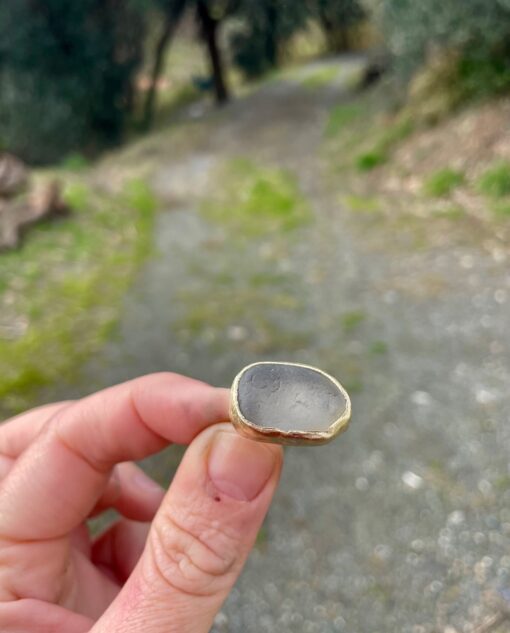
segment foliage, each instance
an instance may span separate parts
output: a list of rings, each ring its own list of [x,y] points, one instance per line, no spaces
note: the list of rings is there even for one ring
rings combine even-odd
[[[232,28],[230,40],[231,51],[234,62],[248,79],[257,77],[277,66],[281,60],[283,50],[290,40],[296,33],[305,29],[310,21],[318,23],[323,31],[329,50],[338,52],[349,48],[348,36],[350,29],[364,19],[365,12],[358,0],[260,0],[256,2],[249,0],[241,0],[235,13],[236,23]]]
[[[480,56],[476,57],[467,56],[460,60],[458,71],[458,79],[465,97],[478,96],[483,96],[506,92],[510,87],[510,77],[509,58],[505,55],[500,57],[495,53],[486,58]]]
[[[140,61],[144,33],[142,3],[118,2],[114,0],[79,0],[65,4],[58,0],[20,0],[0,4],[0,80],[2,84],[0,99],[0,137],[7,148],[31,162],[53,161],[79,148],[90,149],[98,144],[118,141],[126,118],[133,104],[133,78]]]
[[[308,14],[306,2],[292,2],[292,0],[261,0],[254,2],[247,0],[242,0],[236,13],[237,25],[233,27],[230,38],[230,45],[234,62],[241,70],[246,77],[251,78],[257,77],[278,65],[281,55],[282,47],[294,33],[305,25]]]
[[[74,210],[69,218],[35,227],[27,237],[21,250],[3,254],[0,260],[0,312],[3,318],[0,333],[0,394],[3,412],[10,412],[30,405],[31,390],[47,382],[57,380],[76,366],[77,362],[100,344],[114,322],[120,301],[137,268],[139,262],[148,252],[156,201],[144,181],[130,182],[117,198],[111,199],[95,192],[80,180],[73,179],[65,189],[65,198]]]
[[[405,75],[409,75],[428,58],[430,54],[442,50],[450,51],[455,50],[460,52],[461,65],[459,69],[459,77],[467,79],[471,90],[477,91],[485,86],[484,76],[491,85],[509,87],[508,61],[510,57],[510,2],[506,0],[470,0],[466,3],[455,0],[427,0],[423,2],[412,0],[380,0],[380,16],[388,46],[394,57],[397,68]],[[473,82],[473,77],[477,77],[477,82]]]
[[[322,26],[329,50],[337,52],[341,52],[349,49],[349,31],[366,17],[366,13],[361,3],[357,0],[314,0],[312,3],[312,14],[319,22]]]
[[[429,176],[424,185],[424,192],[431,197],[441,197],[450,194],[453,190],[464,182],[464,176],[462,172],[458,170],[450,168],[444,168],[435,172]]]
[[[478,183],[478,187],[481,193],[493,198],[499,198],[504,196],[510,194],[510,163],[506,161],[502,161],[488,168],[480,177]]]

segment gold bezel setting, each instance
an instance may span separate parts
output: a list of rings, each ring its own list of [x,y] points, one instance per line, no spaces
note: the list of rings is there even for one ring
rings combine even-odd
[[[348,393],[338,380],[325,372],[313,366],[297,363],[274,361],[263,361],[250,364],[242,369],[234,379],[231,390],[230,413],[231,422],[239,433],[245,437],[258,441],[274,443],[285,445],[321,445],[329,442],[347,429],[351,416],[351,402]],[[345,409],[341,416],[332,423],[326,431],[281,430],[275,427],[261,426],[250,422],[241,412],[238,401],[238,390],[240,381],[244,373],[250,369],[260,365],[282,365],[299,367],[314,371],[327,378],[340,392],[345,400]]]

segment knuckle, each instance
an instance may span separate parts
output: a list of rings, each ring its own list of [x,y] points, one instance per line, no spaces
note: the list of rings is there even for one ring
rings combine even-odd
[[[221,593],[230,587],[236,566],[236,540],[215,522],[205,524],[204,519],[189,514],[178,516],[173,513],[166,512],[154,524],[149,537],[149,544],[152,551],[152,561],[156,572],[167,585],[177,591],[199,597],[209,596]]]

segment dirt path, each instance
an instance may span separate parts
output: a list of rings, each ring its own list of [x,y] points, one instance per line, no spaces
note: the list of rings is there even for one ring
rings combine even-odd
[[[343,97],[358,61],[343,60],[336,80],[312,89],[303,80],[310,67],[290,79],[275,80],[206,121],[208,133],[185,155],[165,158],[153,184],[170,209],[159,216],[156,233],[157,255],[147,264],[126,302],[117,338],[84,368],[81,385],[65,390],[79,393],[150,371],[173,370],[227,386],[242,365],[264,358],[298,360],[329,369],[352,389],[354,417],[350,431],[336,443],[320,449],[289,449],[282,484],[255,552],[214,628],[219,633],[312,633],[340,631],[351,633],[460,633],[492,611],[487,592],[510,584],[510,424],[510,352],[508,348],[510,279],[506,252],[476,242],[478,238],[443,234],[443,228],[412,223],[398,231],[385,220],[344,210],[320,148],[329,107]],[[259,163],[292,170],[313,210],[314,221],[291,234],[241,240],[226,227],[208,222],[198,210],[214,183],[210,176],[221,161],[240,155]],[[172,456],[168,455],[146,464],[160,479],[168,479]]]

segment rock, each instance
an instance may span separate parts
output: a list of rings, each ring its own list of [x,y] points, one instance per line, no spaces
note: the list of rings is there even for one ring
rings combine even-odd
[[[22,197],[11,200],[0,199],[0,251],[17,247],[24,232],[28,227],[42,220],[64,215],[68,213],[68,208],[61,198],[60,185],[56,180],[37,188],[27,199]]]
[[[311,367],[287,363],[265,362],[247,366],[237,377],[232,388],[232,421],[240,432],[255,439],[286,444],[321,444],[330,440],[347,426],[350,415],[350,403],[348,395],[337,381],[320,370]]]
[[[25,189],[28,182],[28,170],[22,161],[7,153],[0,153],[0,197],[8,198],[18,194]]]

